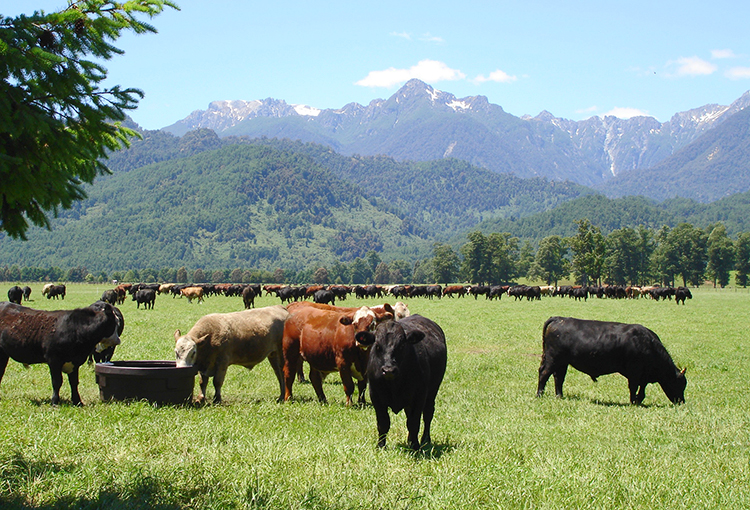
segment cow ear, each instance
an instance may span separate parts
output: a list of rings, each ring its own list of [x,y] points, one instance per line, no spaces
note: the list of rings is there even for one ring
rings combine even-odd
[[[177,342],[181,336],[181,333],[179,329],[177,329],[174,334],[175,342]]]
[[[372,345],[375,341],[375,335],[368,331],[359,332],[355,335],[355,339],[359,344],[367,346]]]
[[[387,312],[393,314],[391,315],[395,314],[393,307],[388,303],[385,303],[384,306],[384,310]]]
[[[353,318],[349,316],[344,316],[340,318],[340,323],[344,325],[351,325],[353,322]]]
[[[418,343],[424,339],[425,335],[422,331],[413,331],[408,334],[406,338],[409,343],[414,344]]]

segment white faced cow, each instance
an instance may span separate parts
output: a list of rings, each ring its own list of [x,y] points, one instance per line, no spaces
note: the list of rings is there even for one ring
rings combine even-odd
[[[284,398],[284,381],[282,369],[282,341],[285,321],[290,315],[282,305],[268,307],[246,310],[223,314],[217,313],[207,315],[198,320],[187,334],[181,336],[180,329],[175,332],[175,344],[176,363],[178,367],[193,366],[198,369],[200,376],[200,392],[197,398],[198,403],[204,401],[209,378],[213,376],[215,392],[214,402],[221,402],[221,390],[229,365],[241,365],[250,369],[267,358],[271,364],[279,383],[279,402]]]

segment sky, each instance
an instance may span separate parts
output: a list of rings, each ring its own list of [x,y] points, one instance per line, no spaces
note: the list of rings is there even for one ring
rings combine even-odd
[[[157,28],[158,34],[124,35],[113,44],[126,52],[106,62],[109,83],[141,89],[146,95],[129,115],[146,130],[166,127],[217,100],[250,100],[272,98],[321,109],[342,107],[352,101],[366,106],[372,100],[390,97],[410,78],[418,78],[459,98],[481,95],[515,116],[536,115],[545,110],[556,116],[578,121],[596,115],[614,115],[623,118],[646,114],[664,122],[676,113],[709,104],[729,105],[750,89],[750,3],[745,0],[646,0],[608,1],[550,0],[488,1],[356,0],[316,2],[303,1],[175,0],[181,11],[169,9],[148,22]],[[67,0],[1,0],[0,15],[6,17],[39,10],[54,11],[66,7]]]

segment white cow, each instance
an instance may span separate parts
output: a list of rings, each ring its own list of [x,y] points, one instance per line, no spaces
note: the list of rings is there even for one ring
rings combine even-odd
[[[176,361],[177,367],[192,366],[197,367],[200,377],[200,392],[197,398],[198,403],[204,401],[209,378],[213,376],[215,392],[214,402],[221,402],[221,388],[229,365],[241,365],[250,369],[267,358],[271,364],[279,382],[279,401],[283,400],[284,390],[282,343],[284,324],[290,314],[282,305],[266,307],[222,314],[216,313],[207,315],[198,320],[188,333],[182,336],[179,329],[174,333]]]

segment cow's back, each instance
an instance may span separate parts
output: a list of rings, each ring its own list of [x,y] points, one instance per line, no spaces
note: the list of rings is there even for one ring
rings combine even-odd
[[[209,314],[198,320],[188,334],[198,345],[198,358],[195,365],[201,365],[221,356],[231,364],[256,364],[274,352],[280,355],[283,335],[284,324],[289,315],[284,307],[277,305],[268,307],[221,314]]]
[[[442,381],[446,369],[447,361],[447,349],[445,335],[441,327],[435,322],[420,315],[416,314],[404,318],[397,322],[404,330],[407,336],[414,331],[421,331],[426,335],[421,341],[414,344],[414,350],[419,360],[426,360],[429,367],[429,381],[428,386],[436,390]]]

